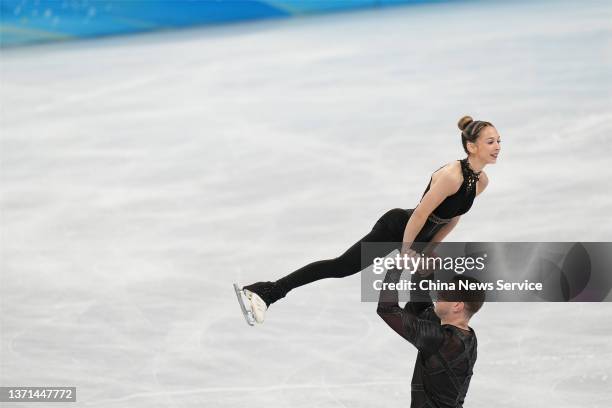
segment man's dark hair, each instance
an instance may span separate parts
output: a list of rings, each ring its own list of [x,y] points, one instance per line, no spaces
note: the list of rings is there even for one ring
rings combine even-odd
[[[464,302],[464,309],[468,318],[469,318],[479,311],[485,301],[485,290],[476,286],[482,282],[472,277],[463,275],[455,275],[450,282],[454,282],[455,290],[438,291],[439,298],[446,301]],[[465,282],[461,285],[460,287],[460,282]],[[470,288],[466,288],[469,284]]]

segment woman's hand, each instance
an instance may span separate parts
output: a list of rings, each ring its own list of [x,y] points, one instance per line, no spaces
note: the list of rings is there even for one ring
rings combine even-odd
[[[411,248],[409,244],[407,243],[403,243],[402,248],[400,252],[400,256],[403,258],[407,258],[406,263],[407,261],[407,265],[417,265],[420,261],[421,255]],[[411,273],[417,272],[410,268],[407,270]]]
[[[400,254],[403,257],[405,254],[408,258],[419,257],[420,257],[420,254],[419,254],[414,250],[410,247],[409,243],[404,242],[401,249]]]
[[[414,272],[419,274],[422,278],[428,276],[433,273],[433,269],[428,269],[427,267],[426,256],[422,255],[414,250],[406,243],[404,243],[400,254],[402,257],[406,256],[410,259],[415,259],[408,264],[413,265],[418,265],[417,269]],[[431,255],[437,256],[432,251]],[[421,262],[421,258],[423,259]]]

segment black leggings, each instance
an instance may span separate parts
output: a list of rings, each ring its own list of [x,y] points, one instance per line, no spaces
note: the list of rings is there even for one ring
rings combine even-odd
[[[370,232],[354,244],[341,255],[335,258],[317,261],[304,266],[277,281],[287,292],[297,287],[325,278],[343,278],[359,272],[372,263],[374,258],[384,256],[401,247],[405,227],[413,211],[412,209],[395,208],[386,212],[376,223]],[[429,242],[440,226],[427,221],[420,233],[416,237],[415,242]],[[380,242],[388,243],[388,245],[377,245],[370,249],[363,255],[368,257],[362,260],[361,243]]]

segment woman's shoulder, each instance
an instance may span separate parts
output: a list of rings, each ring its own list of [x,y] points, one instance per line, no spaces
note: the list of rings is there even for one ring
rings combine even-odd
[[[488,185],[489,181],[487,174],[486,174],[483,169],[480,174],[478,179],[476,195],[480,194],[485,190]]]
[[[482,170],[479,177],[479,182],[482,183],[483,187],[485,187],[488,185],[489,181],[489,179],[487,175],[484,170]]]
[[[435,183],[441,182],[449,185],[458,187],[462,184],[463,180],[463,176],[461,168],[459,161],[454,161],[449,163],[448,163],[439,169],[433,174],[432,178],[432,182]]]

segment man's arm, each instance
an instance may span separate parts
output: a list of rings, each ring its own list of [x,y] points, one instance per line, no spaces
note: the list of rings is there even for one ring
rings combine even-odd
[[[439,320],[433,318],[427,319],[419,318],[419,316],[431,306],[431,303],[425,302],[409,302],[404,309],[399,307],[398,302],[397,289],[387,289],[384,283],[398,283],[402,271],[393,269],[388,271],[383,282],[383,288],[380,292],[377,313],[394,331],[407,340],[420,350],[429,354],[433,353],[438,350],[443,341],[443,334]],[[425,313],[429,318],[431,313]],[[431,312],[430,308],[427,312]]]

